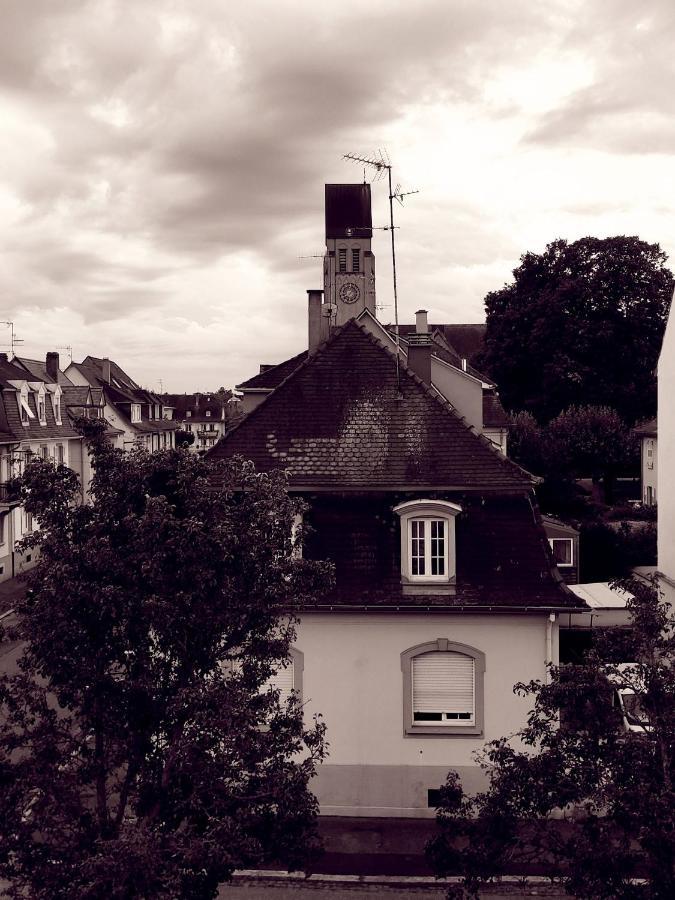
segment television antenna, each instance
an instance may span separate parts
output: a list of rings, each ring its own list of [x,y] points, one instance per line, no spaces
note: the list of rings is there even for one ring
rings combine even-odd
[[[69,360],[71,364],[73,360],[73,349],[71,345],[66,345],[64,346],[59,346],[55,348],[58,352],[58,350],[63,350],[67,351],[69,355]]]
[[[14,323],[10,321],[0,321],[0,324],[8,326],[10,330],[10,348],[12,356],[14,355],[15,345],[24,343],[24,340],[16,337],[14,329]]]
[[[378,154],[370,157],[350,153],[344,154],[342,158],[369,166],[375,170],[375,176],[374,180],[378,180],[387,175],[388,183],[390,222],[388,229],[391,235],[392,270],[393,278],[394,309],[395,327],[397,382],[400,391],[400,377],[399,354],[400,350],[396,267],[395,252],[395,231],[393,209],[393,202],[395,198],[402,206],[405,197],[418,193],[417,190],[402,192],[400,183],[392,188],[392,166],[391,161],[386,151],[378,150]]]

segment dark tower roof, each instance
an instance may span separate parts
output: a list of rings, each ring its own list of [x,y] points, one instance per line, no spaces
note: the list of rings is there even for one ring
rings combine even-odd
[[[352,237],[363,238],[372,238],[371,194],[369,184],[325,184],[325,195],[326,238],[331,239]],[[352,229],[352,233],[348,234],[347,229]]]

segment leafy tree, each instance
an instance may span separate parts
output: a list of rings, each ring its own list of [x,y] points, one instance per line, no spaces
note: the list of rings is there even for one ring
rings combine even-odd
[[[547,439],[548,467],[576,477],[591,477],[597,487],[601,480],[606,503],[612,502],[614,481],[618,473],[636,461],[637,445],[635,437],[615,411],[609,407],[573,406],[558,415],[546,428]]]
[[[530,411],[539,422],[546,422],[572,405],[613,406],[628,423],[656,414],[655,370],[674,283],[673,275],[665,265],[666,255],[657,244],[649,244],[636,237],[621,236],[602,239],[587,237],[571,243],[557,239],[541,254],[527,252],[513,273],[514,281],[485,297],[487,323],[485,348],[478,365],[490,373],[500,386],[500,396],[507,409]]]
[[[39,520],[41,561],[32,574],[27,599],[19,607],[21,634],[26,640],[19,676],[2,678],[0,744],[0,875],[11,881],[10,896],[48,899],[212,898],[234,869],[275,860],[293,868],[303,866],[316,848],[316,801],[307,786],[324,754],[324,725],[318,720],[305,728],[299,699],[283,702],[265,682],[286,658],[294,635],[295,612],[325,586],[330,574],[326,564],[300,560],[293,551],[292,521],[301,504],[288,496],[283,473],[258,474],[243,460],[212,463],[180,450],[124,453],[110,448],[92,422],[92,503],[76,505],[77,477],[68,469],[37,460],[28,467],[20,485],[26,508]]]
[[[630,604],[634,626],[629,636],[622,634],[622,656],[637,661],[631,670],[602,660],[617,659],[611,633],[602,635],[584,664],[552,668],[550,684],[536,682],[516,685],[515,692],[534,698],[534,707],[525,726],[513,739],[503,738],[487,744],[481,762],[490,782],[487,790],[473,797],[465,796],[456,773],[451,772],[441,793],[437,835],[426,848],[437,875],[461,874],[464,882],[456,893],[476,897],[479,886],[505,870],[531,871],[532,865],[544,866],[570,894],[590,900],[664,900],[675,895],[675,616],[653,588],[641,582],[621,583],[636,596]],[[642,699],[637,731],[625,731],[621,714],[611,700],[614,687],[630,688]]]
[[[610,581],[619,578],[626,577],[635,566],[655,565],[657,561],[657,535],[655,523],[651,522],[633,526],[627,522],[621,522],[616,528],[602,521],[582,523],[580,530],[580,579],[581,583]]]
[[[534,474],[540,475],[546,470],[547,456],[545,446],[545,431],[537,422],[532,414],[526,411],[522,411],[510,416],[508,439],[508,453],[510,458]]]
[[[194,444],[195,436],[193,432],[178,429],[175,434],[175,443],[176,447],[188,447]]]

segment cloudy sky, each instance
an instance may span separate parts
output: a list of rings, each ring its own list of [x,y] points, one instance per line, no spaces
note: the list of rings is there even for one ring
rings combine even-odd
[[[672,0],[393,0],[90,0],[0,0],[0,312],[24,342],[18,354],[40,357],[49,349],[71,347],[76,362],[87,354],[112,357],[136,379],[150,388],[177,391],[226,387],[304,348],[306,339],[306,288],[320,287],[323,240],[323,183],[362,181],[363,169],[342,159],[345,152],[370,153],[386,147],[403,188],[420,190],[397,210],[397,245],[401,322],[423,305],[437,322],[482,321],[484,294],[503,285],[525,250],[541,251],[554,238],[630,234],[662,245],[675,268],[675,7]],[[387,231],[374,235],[381,320],[393,321]],[[385,183],[373,184],[374,225],[387,223]],[[0,340],[6,350],[10,331],[0,325]]]

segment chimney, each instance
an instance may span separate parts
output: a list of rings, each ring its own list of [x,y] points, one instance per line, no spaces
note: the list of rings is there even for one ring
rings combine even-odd
[[[308,297],[308,349],[310,354],[314,353],[320,345],[328,338],[329,320],[324,314],[323,301],[323,290],[319,289],[312,289],[307,291]]]
[[[110,384],[111,382],[111,366],[109,358],[103,358],[102,376],[105,383]]]
[[[59,354],[56,352],[47,352],[46,357],[46,371],[49,383],[54,383],[58,384],[59,368]]]
[[[417,310],[416,315],[416,331],[407,336],[408,344],[408,350],[407,365],[419,378],[427,384],[431,384],[431,360],[432,342],[428,329],[427,310]]]
[[[275,364],[260,364],[259,367],[259,374],[263,374],[275,367]]]

